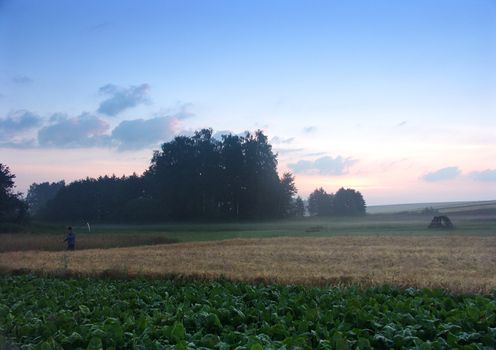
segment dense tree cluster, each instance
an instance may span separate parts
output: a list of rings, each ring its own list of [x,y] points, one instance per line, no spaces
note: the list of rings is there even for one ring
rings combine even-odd
[[[48,199],[42,212],[44,219],[55,220],[122,221],[220,219],[263,219],[284,217],[295,213],[297,204],[301,214],[301,199],[298,203],[293,197],[296,192],[293,175],[287,172],[280,179],[277,172],[277,159],[263,131],[258,131],[253,134],[248,133],[244,136],[224,135],[221,140],[212,137],[212,129],[204,129],[194,133],[191,137],[179,136],[161,146],[161,150],[154,153],[150,166],[143,176],[90,178],[74,182],[66,186],[61,183],[56,195],[52,199]],[[42,197],[40,189],[48,189],[46,184],[35,185],[30,190],[28,197],[35,198]],[[52,183],[50,189],[56,189]]]
[[[280,178],[277,172],[277,157],[263,132],[248,133],[244,136],[228,134],[219,139],[213,137],[211,129],[203,129],[190,136],[179,136],[161,146],[160,150],[154,152],[149,168],[140,176],[136,175],[119,177],[109,176],[79,180],[67,185],[63,182],[32,184],[25,199],[29,206],[30,214],[37,218],[52,221],[148,222],[153,221],[188,220],[237,220],[268,219],[288,217],[303,217],[306,213],[305,204],[300,197],[295,197],[296,191],[293,174],[286,173]],[[341,188],[334,194],[329,194],[319,187],[308,198],[308,211],[311,215],[326,216],[365,215],[365,202],[360,192],[350,189]],[[10,174],[8,168],[0,164],[2,187],[2,221],[6,215],[5,203],[11,203],[8,216],[24,215],[26,207],[18,195],[12,192],[14,175]]]
[[[308,208],[310,215],[321,216],[346,216],[365,215],[366,211],[366,205],[362,195],[360,192],[353,189],[347,189],[341,188],[334,194],[329,194],[322,188],[318,188],[311,193],[308,200]]]
[[[168,216],[179,219],[202,218],[271,218],[284,216],[288,213],[290,204],[295,191],[294,180],[291,174],[285,174],[281,180],[277,173],[277,160],[266,137],[261,131],[241,137],[234,135],[224,135],[220,141],[212,137],[212,130],[205,129],[195,133],[192,137],[181,136],[168,143],[162,145],[161,151],[155,153],[150,168],[145,175],[155,188],[153,192],[167,212]]]
[[[5,222],[21,222],[27,217],[27,206],[21,197],[21,194],[14,192],[14,183],[15,175],[11,173],[9,167],[0,163],[0,223]]]
[[[47,202],[55,197],[59,190],[65,186],[65,182],[63,180],[59,182],[48,183],[50,182],[34,183],[30,186],[26,200],[29,208],[29,214],[35,217],[41,215],[42,215],[42,209],[46,206]]]
[[[136,175],[127,177],[105,176],[96,179],[88,178],[70,183],[69,185],[61,187],[54,198],[47,201],[46,206],[41,210],[40,215],[42,218],[55,221],[64,220],[101,221],[120,221],[145,220],[150,218],[145,201],[142,197],[143,189],[143,178]]]

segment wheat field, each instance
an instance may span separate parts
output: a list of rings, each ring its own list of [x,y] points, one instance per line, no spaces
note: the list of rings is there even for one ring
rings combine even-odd
[[[93,249],[69,252],[26,251],[0,253],[0,271],[4,273],[27,272],[84,276],[127,276],[162,277],[174,275],[179,277],[208,279],[225,278],[236,280],[291,284],[324,285],[356,285],[363,286],[391,284],[403,287],[418,287],[444,288],[457,292],[489,293],[496,288],[496,236],[458,236],[444,235],[431,237],[421,236],[364,236],[360,237],[342,236],[322,238],[289,238],[239,239],[205,242],[196,242],[108,249]]]

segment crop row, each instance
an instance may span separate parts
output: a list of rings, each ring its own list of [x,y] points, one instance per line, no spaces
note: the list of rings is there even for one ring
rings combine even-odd
[[[496,344],[496,300],[494,296],[468,295],[453,295],[441,290],[402,290],[387,286],[368,289],[348,288],[314,288],[298,286],[258,285],[225,281],[209,282],[174,280],[125,280],[44,278],[32,276],[2,276],[0,280],[0,348],[8,342],[17,343],[24,349],[210,349],[397,349],[406,348],[429,349],[493,349]]]

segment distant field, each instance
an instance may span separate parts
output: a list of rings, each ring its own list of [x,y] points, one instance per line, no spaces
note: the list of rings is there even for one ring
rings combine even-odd
[[[295,238],[245,239],[205,242],[195,242],[175,244],[69,252],[46,252],[38,251],[0,253],[0,271],[7,273],[18,271],[56,274],[164,277],[174,275],[204,279],[224,277],[234,280],[319,285],[326,284],[343,285],[356,284],[365,286],[387,284],[406,287],[438,287],[460,292],[489,292],[496,287],[496,236],[470,236],[445,235],[441,236],[342,236],[322,238]]]
[[[124,225],[92,224],[91,233],[85,226],[72,223],[62,224],[33,224],[27,228],[29,233],[0,234],[0,252],[10,251],[41,250],[53,251],[65,249],[64,238],[66,224],[74,225],[77,235],[77,249],[107,248],[159,244],[178,242],[220,240],[236,238],[297,237],[332,237],[338,235],[423,235],[444,234],[471,235],[491,235],[496,234],[496,215],[463,214],[457,213],[449,214],[455,226],[455,231],[437,231],[426,228],[434,215],[407,214],[384,214],[368,215],[364,217],[338,218],[305,218],[298,220],[287,220],[271,222],[241,223],[192,223],[141,225]]]
[[[494,209],[496,213],[496,200],[489,201],[471,201],[449,202],[416,203],[389,205],[385,205],[367,206],[367,213],[372,214],[390,214],[404,212],[419,212],[426,208],[431,208],[439,211],[443,213],[456,212],[474,211],[482,209]]]

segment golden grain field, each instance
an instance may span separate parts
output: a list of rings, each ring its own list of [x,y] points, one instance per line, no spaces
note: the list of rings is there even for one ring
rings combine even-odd
[[[388,283],[404,287],[442,287],[458,292],[489,292],[496,288],[496,237],[486,236],[420,236],[364,236],[360,237],[340,236],[324,238],[286,238],[240,239],[107,249],[96,249],[71,252],[54,252],[38,251],[6,252],[0,254],[0,268],[1,272],[30,271],[44,273],[58,273],[82,275],[120,275],[157,277],[171,275],[201,278],[216,278],[223,277],[235,280],[322,285],[326,284],[345,285],[356,284],[365,286]]]
[[[154,234],[146,233],[141,233],[137,235],[105,233],[106,234],[77,235],[77,246],[79,250],[102,248],[103,249],[119,247],[138,246],[142,245],[165,244],[177,242],[177,240],[172,239],[161,233]],[[43,234],[32,234],[17,233],[13,234],[0,234],[0,253],[11,251],[26,251],[30,250],[49,251],[62,251],[66,249],[66,244],[64,241],[65,235]]]

